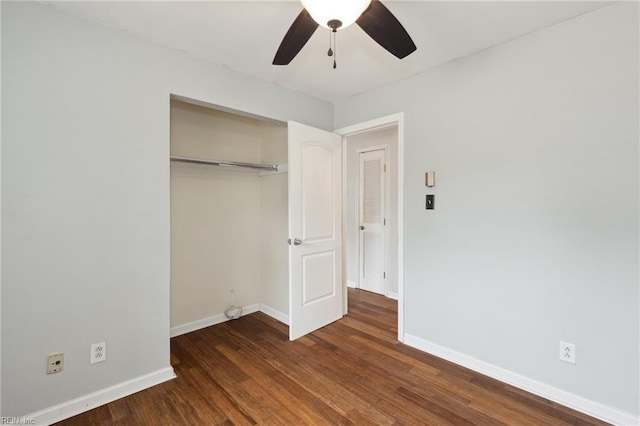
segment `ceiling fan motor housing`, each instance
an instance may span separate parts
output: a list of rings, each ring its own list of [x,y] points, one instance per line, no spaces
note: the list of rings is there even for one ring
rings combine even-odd
[[[335,32],[335,31],[341,27],[342,27],[342,21],[341,21],[338,19],[332,19],[327,22],[327,26]]]

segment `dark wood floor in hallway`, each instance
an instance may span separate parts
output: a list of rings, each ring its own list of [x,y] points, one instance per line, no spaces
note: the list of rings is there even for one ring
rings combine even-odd
[[[345,318],[294,342],[288,341],[288,327],[261,313],[256,313],[225,323],[174,338],[171,342],[172,363],[178,378],[59,423],[65,425],[112,424],[151,425],[257,425],[463,425],[599,425],[606,424],[569,409],[404,345],[397,342],[397,303],[393,300],[359,290],[349,289],[350,313]]]

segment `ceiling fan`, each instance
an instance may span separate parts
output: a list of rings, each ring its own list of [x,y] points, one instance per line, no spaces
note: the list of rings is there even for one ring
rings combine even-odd
[[[296,18],[284,37],[273,60],[273,65],[288,65],[300,51],[311,37],[319,26],[329,29],[333,35],[333,48],[329,47],[328,56],[334,56],[333,68],[336,68],[335,55],[335,35],[338,29],[343,29],[354,23],[358,24],[372,39],[392,54],[401,59],[407,56],[416,50],[416,46],[407,32],[394,15],[378,0],[300,0],[304,8]]]

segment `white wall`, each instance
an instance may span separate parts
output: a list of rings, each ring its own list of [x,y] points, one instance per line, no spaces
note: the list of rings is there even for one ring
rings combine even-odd
[[[128,34],[73,17],[40,3],[2,3],[2,416],[25,415],[169,367],[169,298],[170,232],[169,209],[169,100],[172,93],[282,121],[292,119],[327,129],[333,128],[331,104],[245,76],[228,69],[192,58],[182,52],[156,47]],[[65,372],[50,376],[45,375],[46,354],[56,351],[65,351]],[[108,361],[89,366],[89,344],[107,340]]]
[[[402,111],[405,115],[405,327],[408,334],[596,402],[636,415],[640,414],[639,399],[638,177],[638,114],[638,3],[623,3],[607,7],[463,59],[459,59],[403,81],[336,104],[335,119],[338,128]],[[424,171],[437,172],[435,211],[424,210]],[[558,360],[559,340],[576,344],[577,363],[573,365]]]
[[[346,207],[347,211],[346,244],[347,281],[357,283],[359,279],[359,222],[358,209],[359,191],[359,163],[358,150],[384,145],[388,145],[387,186],[389,191],[386,217],[388,233],[386,241],[387,250],[386,273],[386,293],[397,294],[398,289],[397,276],[398,241],[397,228],[397,202],[398,198],[397,191],[397,160],[398,132],[397,127],[371,131],[347,137],[347,200]]]

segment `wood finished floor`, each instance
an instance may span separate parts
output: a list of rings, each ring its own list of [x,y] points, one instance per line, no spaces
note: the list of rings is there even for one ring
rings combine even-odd
[[[178,378],[64,421],[61,425],[126,424],[137,425],[257,425],[448,425],[600,425],[604,423],[497,381],[398,343],[396,339],[397,305],[393,300],[359,290],[349,289],[350,312],[347,317],[294,342],[288,341],[288,327],[261,313],[255,313],[239,319],[174,338],[171,342],[171,360]]]

